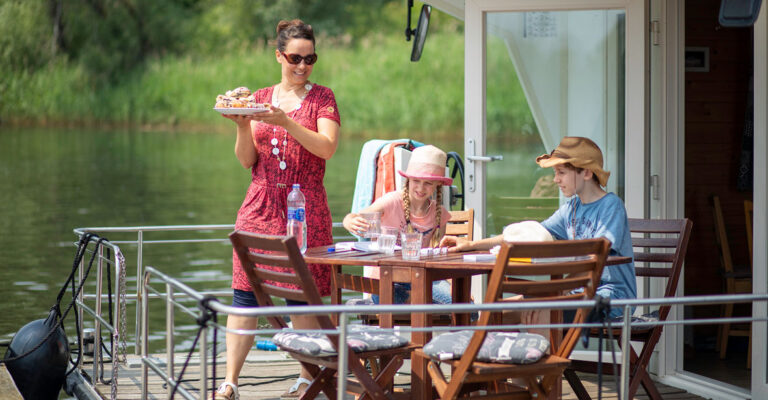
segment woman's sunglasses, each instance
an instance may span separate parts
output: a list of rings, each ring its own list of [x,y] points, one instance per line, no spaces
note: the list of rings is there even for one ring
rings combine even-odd
[[[318,58],[317,54],[313,53],[306,56],[302,56],[298,54],[293,54],[282,52],[281,53],[288,63],[295,65],[300,64],[303,59],[306,65],[312,65],[316,62]]]

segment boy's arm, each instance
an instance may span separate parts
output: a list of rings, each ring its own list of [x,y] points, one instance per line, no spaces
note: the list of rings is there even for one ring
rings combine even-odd
[[[498,235],[493,237],[475,241],[469,241],[464,238],[460,238],[453,236],[445,236],[441,241],[439,247],[448,247],[448,252],[456,252],[478,250],[489,250],[493,247],[502,243],[503,239],[502,235]]]

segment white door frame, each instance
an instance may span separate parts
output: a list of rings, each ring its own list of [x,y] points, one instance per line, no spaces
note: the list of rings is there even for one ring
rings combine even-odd
[[[768,35],[768,4],[764,1],[762,5],[758,20],[754,27],[754,155],[753,209],[753,240],[755,244],[753,251],[753,293],[768,293],[768,245],[768,212],[768,177],[766,157],[768,153]],[[752,390],[753,398],[768,398],[768,369],[766,365],[768,358],[768,347],[765,342],[768,335],[765,322],[754,322],[752,326],[753,345],[752,350]],[[768,305],[764,302],[755,302],[752,307],[754,317],[763,318],[768,317]]]
[[[486,12],[517,11],[612,9],[626,9],[625,93],[634,94],[625,98],[625,204],[629,217],[643,218],[648,215],[647,189],[648,153],[648,51],[647,42],[648,0],[584,0],[576,2],[569,0],[466,0],[464,9],[465,37],[465,155],[470,154],[481,156],[485,155],[486,76],[485,37]],[[480,162],[474,176],[475,191],[465,191],[467,206],[475,209],[474,237],[484,237],[486,233],[486,167]],[[481,298],[483,279],[474,278],[471,288],[476,299]]]

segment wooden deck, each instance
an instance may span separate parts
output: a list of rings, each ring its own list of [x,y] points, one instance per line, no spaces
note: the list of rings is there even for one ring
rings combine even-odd
[[[242,400],[257,399],[279,399],[281,394],[292,385],[298,374],[299,364],[284,353],[279,351],[271,352],[255,350],[249,354],[240,377],[240,392]],[[119,372],[118,399],[123,400],[141,399],[141,363],[138,356],[129,356],[126,364]],[[198,377],[199,359],[193,358],[183,376],[183,387],[199,395]],[[153,374],[150,369],[149,399],[166,399],[169,393],[167,388],[157,375]],[[690,394],[682,390],[656,383],[659,389],[665,399],[702,399],[701,397]],[[597,399],[597,376],[590,374],[580,374],[586,388],[593,398]],[[612,376],[604,377],[602,396],[605,399],[617,399]],[[397,390],[407,390],[410,382],[410,377],[406,372],[397,376],[395,382]],[[225,369],[224,357],[220,356],[217,360],[216,383],[221,384]],[[109,399],[110,385],[99,384],[96,389],[104,399]],[[563,386],[563,399],[577,399],[565,380]],[[178,377],[183,365],[184,357],[177,354],[174,374]],[[636,399],[646,399],[645,393],[641,389]],[[160,360],[165,360],[165,354],[154,357]],[[109,369],[106,370],[105,379],[110,376]],[[402,371],[408,366],[407,362]],[[352,400],[354,396],[347,396]],[[176,395],[177,399],[183,397]]]

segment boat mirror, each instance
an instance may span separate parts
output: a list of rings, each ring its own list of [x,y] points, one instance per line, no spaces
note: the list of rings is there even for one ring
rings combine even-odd
[[[411,61],[414,62],[419,61],[422,53],[428,30],[431,11],[431,6],[425,4],[422,7],[419,19],[414,34],[414,41],[411,56]]]

